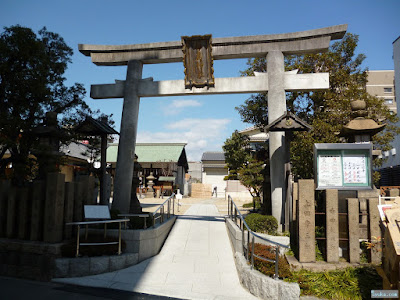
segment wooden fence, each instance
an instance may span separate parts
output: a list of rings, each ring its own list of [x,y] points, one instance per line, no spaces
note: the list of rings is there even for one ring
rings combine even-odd
[[[95,186],[95,181],[94,177],[86,176],[80,176],[78,180],[74,182],[65,182],[65,175],[58,173],[49,173],[45,181],[36,181],[31,183],[25,187],[15,187],[11,185],[10,181],[0,181],[0,238],[4,238],[37,241],[42,241],[48,243],[58,243],[66,239],[71,238],[72,230],[71,226],[64,226],[68,222],[82,221],[83,217],[83,204],[96,204],[96,197],[94,196]]]

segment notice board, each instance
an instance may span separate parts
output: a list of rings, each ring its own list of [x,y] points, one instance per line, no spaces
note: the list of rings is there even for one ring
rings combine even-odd
[[[325,144],[314,144],[314,171],[318,190],[329,189],[336,189],[347,190],[372,189],[372,144],[368,143],[363,144],[343,143],[331,144],[327,143]]]

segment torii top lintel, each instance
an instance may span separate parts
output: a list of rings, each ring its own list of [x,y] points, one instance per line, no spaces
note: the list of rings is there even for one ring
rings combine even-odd
[[[347,24],[305,31],[281,34],[218,38],[213,38],[212,42],[213,60],[240,58],[263,57],[270,51],[277,50],[282,52],[287,55],[294,54],[316,53],[325,51],[329,48],[329,44],[331,40],[341,39],[347,31]],[[145,64],[149,64],[179,62],[183,61],[182,44],[181,40],[180,41],[166,42],[142,44],[124,45],[97,45],[79,44],[79,51],[86,56],[91,56],[93,64],[106,66],[127,65],[129,60],[138,60]]]

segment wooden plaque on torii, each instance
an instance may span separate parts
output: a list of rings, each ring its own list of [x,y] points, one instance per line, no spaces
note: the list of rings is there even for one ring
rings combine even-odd
[[[205,35],[201,36],[197,35],[195,36],[182,36],[182,46],[185,77],[185,88],[193,88],[191,87],[201,88],[207,86],[212,88],[215,84],[212,53],[212,35]]]

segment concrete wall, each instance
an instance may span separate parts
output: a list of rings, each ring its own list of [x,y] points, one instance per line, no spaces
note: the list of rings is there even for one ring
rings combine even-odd
[[[227,199],[229,194],[231,196],[233,200],[240,199],[238,200],[245,201],[250,201],[254,200],[247,188],[241,184],[239,180],[229,180],[227,181],[226,182],[226,187],[225,198]]]
[[[143,230],[122,230],[122,238],[126,244],[125,253],[138,253],[138,262],[140,262],[155,255],[159,253],[171,229],[175,222],[176,218],[174,215],[169,220],[160,225],[158,225],[154,228],[150,228]],[[118,237],[118,229],[107,229],[107,235],[115,237]]]
[[[225,219],[228,234],[234,254],[235,253],[237,252],[243,254],[242,237],[242,233],[238,226],[230,219],[226,217],[226,221]]]
[[[87,257],[69,258],[59,258],[55,259],[54,265],[54,269],[53,278],[60,278],[79,277],[99,274],[116,271],[134,265],[138,263],[138,253],[125,253],[120,255],[106,256]]]
[[[265,275],[258,271],[251,268],[247,261],[241,253],[236,253],[235,256],[236,266],[238,271],[239,279],[242,285],[252,294],[257,297],[261,299],[280,299],[284,300],[299,299],[300,297],[300,286],[296,283],[290,283],[280,280],[276,280],[270,277]]]
[[[299,299],[300,293],[299,285],[295,283],[288,283],[281,280],[276,280],[259,272],[259,271],[252,269],[243,255],[242,238],[242,233],[239,227],[230,219],[226,217],[226,226],[231,243],[232,249],[235,254],[235,261],[241,284],[252,294],[262,299]],[[267,238],[283,244],[289,245],[290,241],[289,237],[262,235]],[[286,249],[281,249],[281,255],[285,250]],[[263,243],[261,240],[255,242]],[[248,236],[246,232],[244,236]]]
[[[202,178],[202,163],[200,162],[189,162],[188,165],[189,165],[189,169],[188,172],[191,177],[192,180],[196,180],[200,182],[201,182]]]

